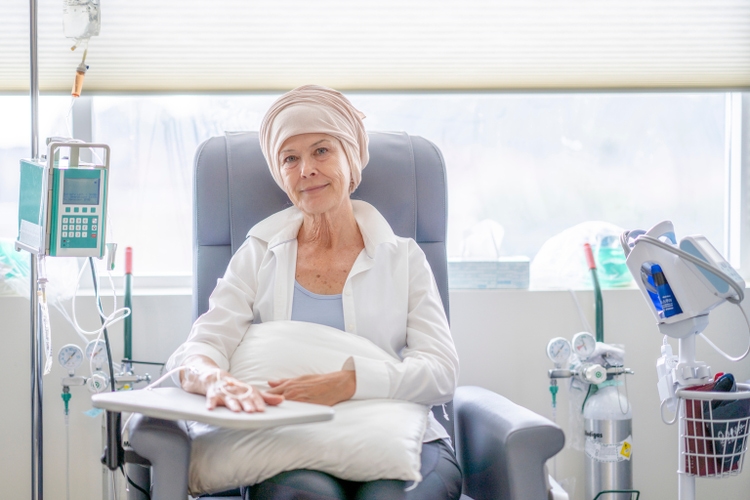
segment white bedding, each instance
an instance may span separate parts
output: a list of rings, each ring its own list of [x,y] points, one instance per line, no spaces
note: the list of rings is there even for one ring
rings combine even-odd
[[[334,406],[336,413],[332,421],[249,431],[220,428],[206,424],[192,423],[189,427],[193,439],[190,470],[190,490],[193,495],[224,490],[238,486],[255,484],[284,471],[298,469],[319,470],[343,479],[362,481],[381,479],[422,480],[419,472],[422,440],[426,428],[428,407],[406,401],[378,399],[344,402]],[[350,356],[355,355],[377,360],[392,360],[391,356],[368,340],[324,325],[292,321],[277,321],[251,325],[230,361],[230,372],[239,379],[260,388],[267,387],[267,380],[338,371]]]

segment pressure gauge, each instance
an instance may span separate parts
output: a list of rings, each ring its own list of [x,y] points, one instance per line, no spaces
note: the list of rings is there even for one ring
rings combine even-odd
[[[86,359],[91,361],[96,369],[101,369],[107,361],[106,345],[104,340],[100,339],[90,341],[87,345],[85,351]]]
[[[64,367],[69,373],[73,373],[81,364],[83,360],[83,352],[80,347],[74,344],[68,344],[61,348],[58,355],[58,361],[62,367]]]
[[[547,354],[550,360],[557,365],[563,365],[563,363],[567,362],[571,354],[571,346],[567,339],[560,337],[551,339],[547,347]]]
[[[584,360],[588,359],[593,353],[596,347],[596,341],[593,335],[587,332],[581,332],[576,334],[573,338],[572,344],[573,350],[579,358],[579,359]]]

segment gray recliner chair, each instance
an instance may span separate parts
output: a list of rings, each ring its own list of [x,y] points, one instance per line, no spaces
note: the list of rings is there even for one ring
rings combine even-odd
[[[545,462],[563,448],[563,431],[550,421],[490,391],[477,387],[459,387],[447,410],[450,420],[446,421],[441,407],[434,408],[434,415],[445,427],[453,440],[463,475],[463,498],[476,499],[547,500],[549,493]],[[198,148],[195,159],[194,198],[194,244],[193,313],[194,319],[207,310],[209,297],[218,278],[222,276],[232,255],[243,242],[248,231],[254,224],[291,204],[288,198],[274,183],[260,149],[256,132],[242,132],[209,139]],[[401,133],[370,133],[370,161],[363,173],[362,183],[352,197],[372,203],[384,216],[398,235],[415,239],[424,251],[432,268],[447,314],[449,306],[446,247],[447,192],[445,166],[441,153],[434,144],[422,138]],[[130,477],[139,477],[143,487],[152,486],[152,500],[186,500],[190,439],[182,422],[165,421],[137,415],[131,420],[129,444],[144,464],[150,464],[151,480],[148,466],[129,465]],[[130,500],[145,498],[134,488],[130,488]]]

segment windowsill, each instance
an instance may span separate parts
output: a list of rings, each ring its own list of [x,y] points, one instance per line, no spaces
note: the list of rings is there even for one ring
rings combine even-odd
[[[515,288],[450,288],[449,293],[471,292],[475,292],[479,291],[484,292],[528,292],[526,293],[543,292],[547,293],[552,292],[563,292],[567,293],[574,292],[594,292],[593,288],[589,287],[590,288],[527,288],[523,289]],[[602,288],[602,292],[619,291],[638,290],[638,287],[634,284],[628,286],[612,288]]]
[[[156,296],[189,296],[193,294],[191,276],[170,276],[166,277],[148,276],[134,276],[132,293],[133,297]],[[594,292],[593,288],[574,288],[566,289],[556,288],[540,289],[492,288],[449,288],[449,294],[487,293],[516,294]],[[633,283],[628,286],[612,288],[603,288],[602,292],[606,294],[639,291],[638,287]],[[114,285],[118,297],[122,297],[124,289],[124,276],[113,276]],[[84,297],[94,296],[94,290],[90,283],[85,286],[81,286],[78,291],[78,295]],[[107,279],[101,279],[102,297],[111,296],[111,288]],[[6,295],[0,294],[0,299],[19,296],[10,294]]]
[[[174,280],[169,280],[165,283],[160,283],[156,277],[147,277],[150,279],[139,277],[133,280],[132,296],[137,297],[160,296],[191,296],[193,293],[191,284],[184,286],[175,286]],[[593,292],[592,288],[568,289],[524,289],[504,288],[482,289],[455,288],[448,290],[450,294],[490,293],[509,294],[561,293],[579,292]],[[121,277],[113,277],[118,300],[123,297],[124,281]],[[611,288],[602,289],[603,293],[638,291],[638,287],[634,285],[629,287]],[[86,287],[79,287],[78,296],[83,297],[94,297],[94,289],[90,285]],[[111,289],[106,280],[102,280],[102,297],[111,296]],[[0,299],[18,297],[18,295],[0,295]]]
[[[140,276],[132,275],[132,294],[134,297],[143,296],[177,296],[192,295],[192,276],[187,275],[179,276]],[[109,278],[100,275],[100,285],[103,296],[111,295],[111,287],[113,285],[119,297],[124,295],[125,283],[124,275],[112,276],[112,285],[110,285]],[[82,283],[79,289],[79,295],[84,296],[94,296],[93,286],[89,279],[88,283]]]

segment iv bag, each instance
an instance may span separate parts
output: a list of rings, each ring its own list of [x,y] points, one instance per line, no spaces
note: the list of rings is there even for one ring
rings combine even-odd
[[[70,38],[78,40],[83,39],[87,39],[93,36],[98,36],[100,32],[101,19],[100,14],[100,0],[63,0],[63,20],[64,36]]]

